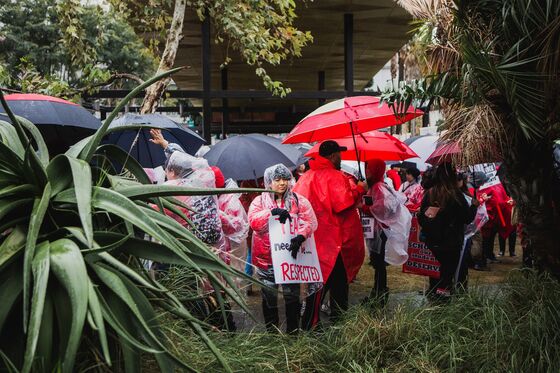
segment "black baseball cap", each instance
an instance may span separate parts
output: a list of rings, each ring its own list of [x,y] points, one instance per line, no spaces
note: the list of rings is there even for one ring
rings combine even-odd
[[[339,152],[346,151],[348,147],[339,146],[339,144],[335,141],[331,140],[327,140],[327,141],[322,142],[319,148],[319,155],[323,157],[326,157],[334,153]]]

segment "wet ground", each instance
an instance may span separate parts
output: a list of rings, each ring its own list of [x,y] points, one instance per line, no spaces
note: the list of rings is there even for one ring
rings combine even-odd
[[[401,266],[388,266],[388,284],[390,291],[387,307],[392,308],[404,302],[410,302],[419,306],[425,303],[424,291],[427,289],[428,283],[427,277],[403,273]],[[489,270],[481,271],[469,270],[469,288],[478,287],[499,289],[499,284],[505,280],[511,271],[521,267],[521,256],[513,257],[507,256],[499,257],[500,263],[489,264]],[[237,307],[234,308],[234,318],[238,331],[264,331],[263,318],[262,314],[260,290],[254,287],[252,296],[247,297],[247,303],[256,321]],[[356,279],[350,286],[350,306],[358,304],[362,299],[368,295],[373,283],[373,269],[365,262]],[[284,319],[284,311],[282,297],[279,293],[279,315],[282,323]],[[328,315],[322,311],[321,320],[328,322]]]

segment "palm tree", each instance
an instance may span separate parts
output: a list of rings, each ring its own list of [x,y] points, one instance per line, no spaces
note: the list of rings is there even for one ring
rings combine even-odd
[[[445,115],[444,138],[459,142],[463,152],[455,161],[463,165],[499,160],[503,162],[506,186],[517,203],[529,247],[534,252],[537,269],[549,271],[560,279],[560,265],[559,206],[554,206],[551,191],[553,172],[552,146],[560,136],[560,109],[559,82],[560,2],[553,0],[534,1],[526,0],[398,0],[399,4],[409,11],[418,21],[417,38],[424,46],[421,60],[425,62],[428,73],[426,77],[385,93],[382,97],[398,111],[412,103],[423,105],[427,102],[439,105]]]

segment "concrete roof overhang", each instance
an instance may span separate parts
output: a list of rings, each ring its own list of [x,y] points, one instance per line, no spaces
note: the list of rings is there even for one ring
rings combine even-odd
[[[285,62],[279,66],[264,66],[273,78],[281,81],[293,91],[314,91],[318,89],[318,72],[325,71],[325,90],[341,91],[345,89],[344,74],[344,14],[353,13],[353,47],[354,91],[362,90],[371,79],[410,37],[410,15],[393,0],[316,0],[312,2],[298,2],[296,26],[301,30],[311,31],[314,41],[302,50],[302,56]],[[202,90],[202,61],[201,24],[194,12],[189,12],[185,17],[184,36],[177,54],[176,66],[187,65],[191,67],[174,75],[174,79],[179,89]],[[229,56],[234,59],[228,66],[228,90],[264,90],[262,83],[254,74],[255,67],[248,66],[237,57],[235,51],[230,51]],[[226,57],[226,46],[213,43],[212,37],[211,52],[211,90],[221,90],[220,67]],[[230,106],[241,105],[243,100],[230,100]],[[220,100],[213,100],[213,106],[221,105]],[[276,105],[283,105],[282,101],[275,100]],[[292,100],[284,100],[286,104],[293,104]]]

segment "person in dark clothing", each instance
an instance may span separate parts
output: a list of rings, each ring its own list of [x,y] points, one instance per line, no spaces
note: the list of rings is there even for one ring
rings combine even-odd
[[[428,169],[422,174],[421,182],[420,183],[425,192],[432,187],[434,183],[435,175],[436,168],[433,167]]]
[[[435,295],[440,298],[448,298],[453,290],[453,278],[459,262],[460,254],[464,239],[464,231],[465,225],[473,221],[476,213],[476,207],[468,202],[458,186],[456,172],[450,163],[445,163],[437,167],[433,186],[426,193],[423,199],[418,219],[424,235],[426,244],[440,264],[440,277],[436,284]]]
[[[470,252],[471,247],[473,242],[473,236],[467,240],[459,267],[457,281],[457,287],[465,291],[468,287],[468,268],[473,262]],[[477,209],[480,204],[478,200],[474,197],[468,185],[468,175],[463,172],[457,174],[457,180],[458,186],[464,196],[471,198],[471,202]],[[480,232],[475,233],[480,235]]]

